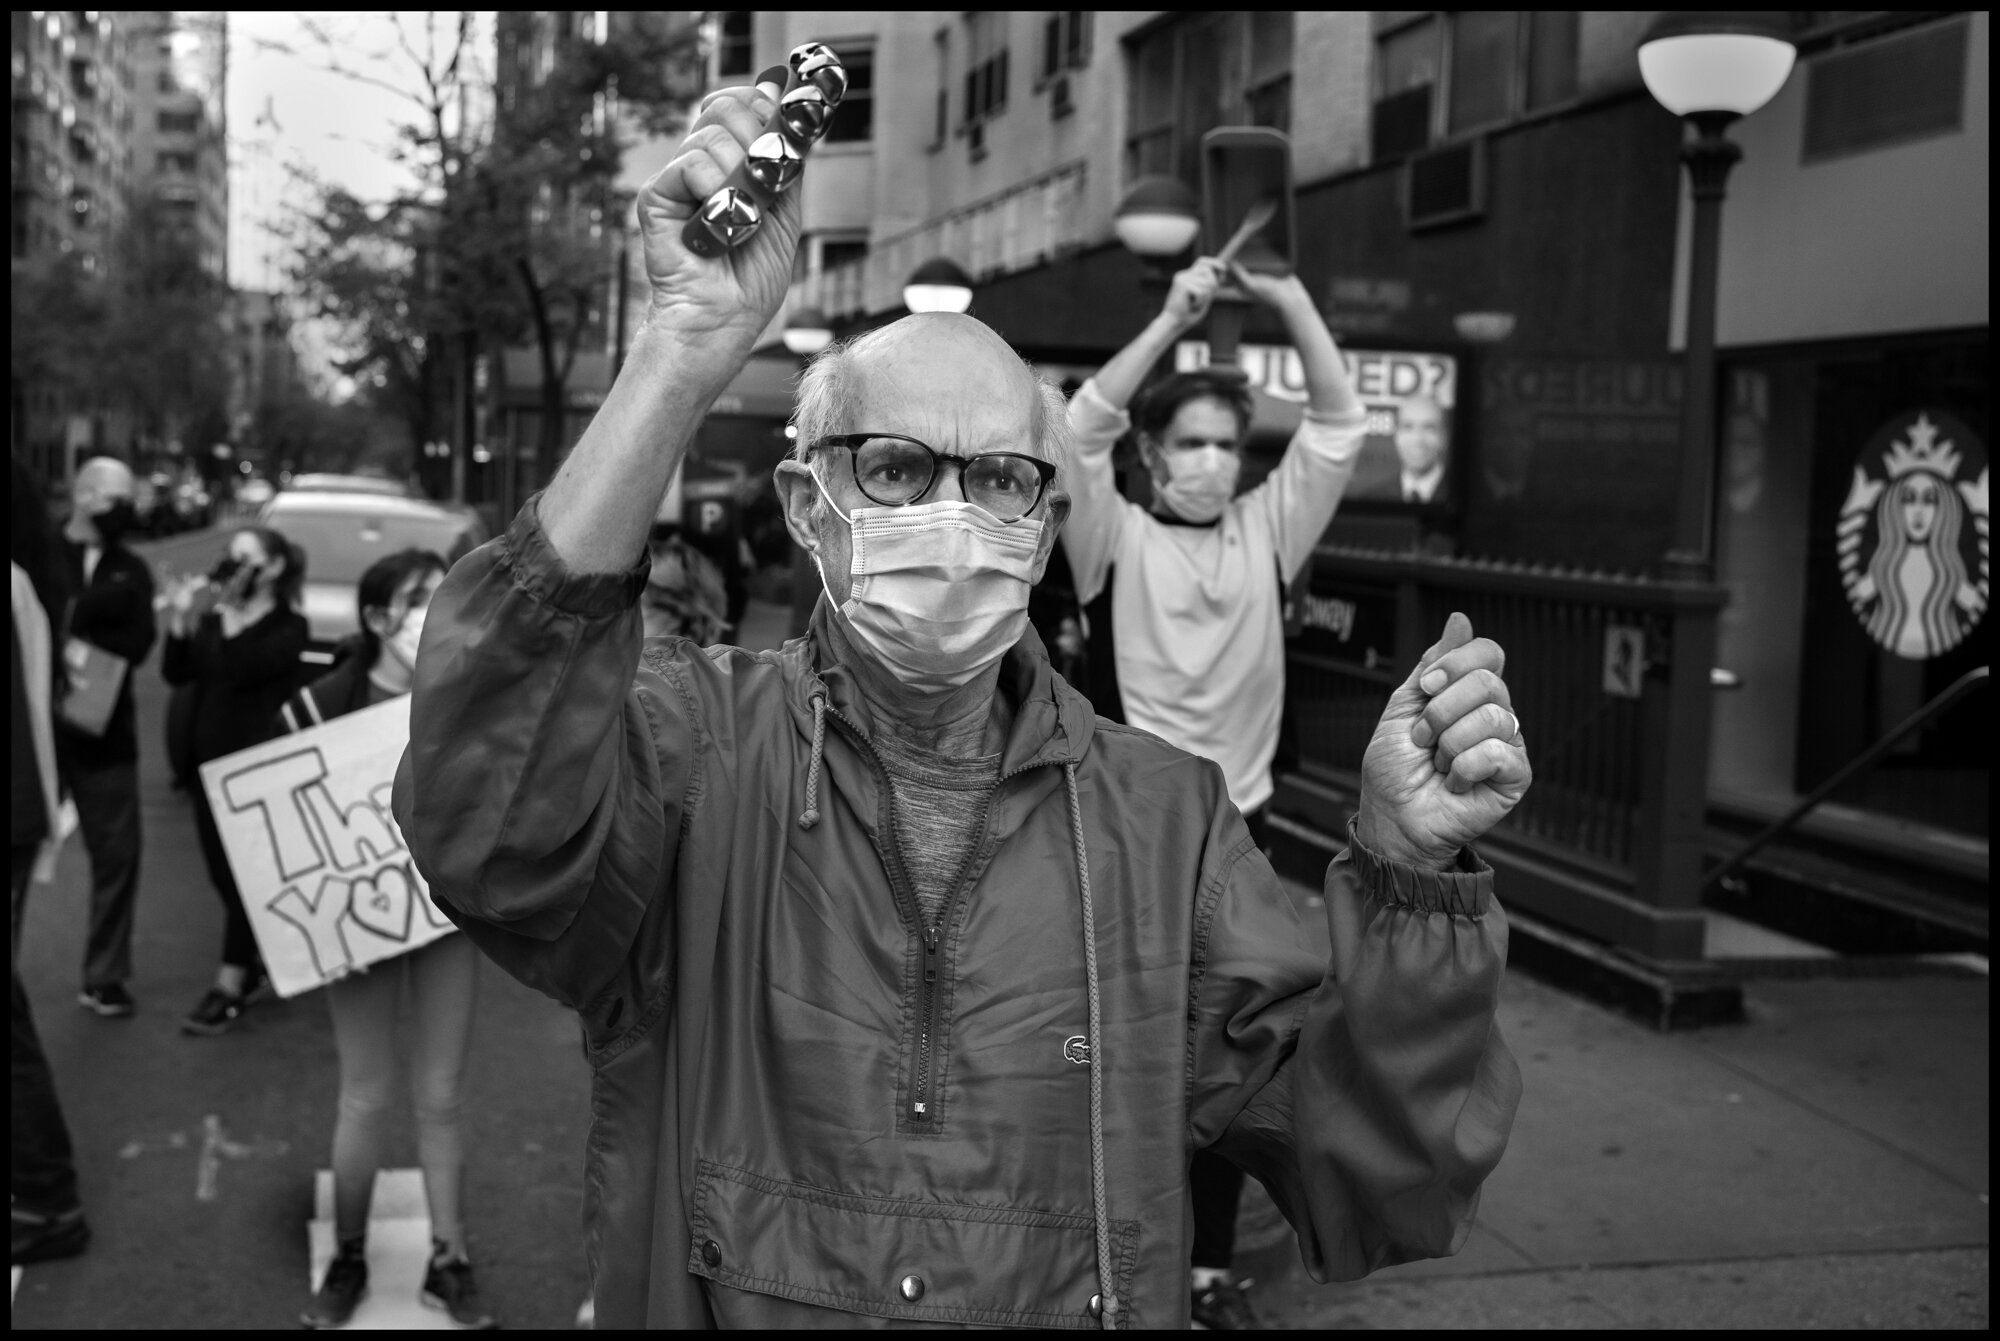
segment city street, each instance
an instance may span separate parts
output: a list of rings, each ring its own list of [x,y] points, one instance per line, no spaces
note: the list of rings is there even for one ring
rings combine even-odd
[[[1518,973],[1509,977],[1500,1018],[1525,1072],[1526,1095],[1508,1154],[1487,1186],[1477,1226],[1458,1257],[1383,1270],[1362,1283],[1319,1288],[1303,1275],[1291,1233],[1253,1182],[1242,1213],[1242,1257],[1264,1319],[1278,1327],[1985,1326],[1989,1312],[1987,978],[1977,976],[1771,981],[1753,986],[1748,1024],[1662,1036]],[[181,1036],[176,1022],[212,974],[221,916],[204,877],[185,799],[170,788],[159,734],[165,697],[154,659],[138,678],[147,851],[137,941],[136,1019],[103,1021],[74,1006],[87,864],[76,840],[66,848],[56,886],[36,891],[27,919],[23,968],[70,1120],[94,1242],[83,1258],[28,1268],[14,1302],[17,1326],[111,1328],[290,1326],[304,1300],[314,1170],[324,1167],[335,1109],[336,1063],[323,1003],[312,997],[257,1006],[232,1033],[213,1040]],[[468,1209],[482,1282],[508,1327],[571,1327],[587,1286],[578,1233],[587,1079],[570,1014],[489,969],[471,1067]],[[220,547],[220,531],[143,546],[155,568],[205,568]],[[1311,890],[1291,887],[1313,930],[1323,931]],[[408,1131],[395,1163],[415,1164]]]
[[[75,1005],[89,876],[80,839],[65,845],[56,883],[33,890],[23,932],[22,969],[72,1133],[93,1244],[78,1260],[28,1267],[13,1301],[15,1327],[138,1329],[292,1327],[307,1297],[307,1222],[312,1212],[314,1171],[327,1166],[337,1093],[337,1063],[325,1004],[317,995],[256,1005],[233,1031],[217,1039],[184,1036],[177,1023],[213,978],[222,929],[221,907],[205,876],[187,800],[170,787],[162,731],[166,693],[157,650],[137,675],[145,845],[135,945],[137,1016],[102,1020]],[[495,971],[485,971],[467,1092],[467,1214],[480,1282],[508,1328],[570,1327],[587,1288],[580,1236],[582,1146],[588,1118],[587,1079],[573,1015]],[[204,531],[137,548],[159,569],[206,570],[227,532]],[[414,1168],[416,1151],[406,1104],[392,1165]]]

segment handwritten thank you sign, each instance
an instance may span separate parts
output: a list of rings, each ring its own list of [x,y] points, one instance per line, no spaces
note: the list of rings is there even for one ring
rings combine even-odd
[[[281,996],[292,997],[359,969],[413,950],[455,930],[431,902],[390,812],[393,775],[408,738],[409,697],[405,695],[205,764],[199,774],[272,982]]]

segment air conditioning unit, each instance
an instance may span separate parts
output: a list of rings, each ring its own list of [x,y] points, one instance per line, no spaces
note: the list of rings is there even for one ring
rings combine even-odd
[[[1052,119],[1059,119],[1072,113],[1076,109],[1071,94],[1070,78],[1063,74],[1052,81],[1049,88]]]
[[[1405,167],[1404,198],[1406,228],[1414,231],[1483,218],[1486,168],[1486,139],[1478,136],[1410,157]]]

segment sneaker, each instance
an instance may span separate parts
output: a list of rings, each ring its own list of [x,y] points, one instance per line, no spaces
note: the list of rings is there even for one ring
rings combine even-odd
[[[320,1288],[300,1316],[301,1325],[310,1329],[336,1328],[345,1325],[366,1293],[368,1280],[368,1267],[364,1256],[342,1253],[333,1257]]]
[[[1247,1290],[1255,1281],[1223,1278],[1192,1294],[1191,1319],[1199,1327],[1211,1330],[1253,1330],[1260,1327],[1247,1300]]]
[[[241,997],[246,1006],[257,1004],[271,998],[274,994],[271,979],[262,967],[258,966],[247,970]]]
[[[122,984],[114,983],[99,987],[85,987],[78,993],[78,1004],[104,1018],[120,1018],[133,1016],[137,1004]]]
[[[480,1300],[474,1280],[470,1263],[462,1260],[442,1263],[433,1258],[426,1274],[419,1298],[426,1306],[446,1312],[463,1329],[496,1329],[499,1322]]]
[[[71,1257],[83,1252],[90,1239],[90,1230],[80,1206],[55,1214],[36,1213],[16,1205],[12,1207],[12,1230],[11,1265],[16,1266]]]
[[[227,993],[218,988],[211,988],[189,1014],[182,1019],[181,1028],[184,1033],[205,1036],[216,1036],[228,1031],[242,1015],[246,1005],[244,997]]]

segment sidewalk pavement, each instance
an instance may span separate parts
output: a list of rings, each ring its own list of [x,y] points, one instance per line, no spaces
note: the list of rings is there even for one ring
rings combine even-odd
[[[1988,1326],[1988,978],[1969,971],[1937,976],[1772,978],[1746,985],[1747,1023],[1665,1035],[1515,972],[1504,989],[1499,1022],[1523,1070],[1524,1094],[1508,1152],[1485,1188],[1475,1227],[1457,1257],[1382,1269],[1361,1282],[1320,1287],[1304,1275],[1294,1240],[1256,1186],[1246,1205],[1238,1270],[1260,1280],[1252,1300],[1267,1325],[1286,1328],[1977,1327]]]
[[[1251,1297],[1262,1321],[1281,1328],[1981,1327],[1988,1322],[1988,979],[1977,972],[1929,976],[1764,978],[1746,986],[1746,1023],[1665,1035],[1518,972],[1508,974],[1499,1021],[1523,1071],[1524,1095],[1508,1152],[1488,1184],[1470,1237],[1457,1257],[1382,1269],[1359,1283],[1318,1286],[1303,1273],[1292,1231],[1254,1181],[1247,1186],[1239,1236],[1238,1270],[1261,1282]],[[1715,919],[1708,948],[1719,957],[1792,958],[1815,973],[1830,954],[1723,917]],[[789,608],[754,601],[744,620],[744,645],[777,646],[789,622]],[[1289,885],[1309,928],[1326,935],[1316,890]]]

